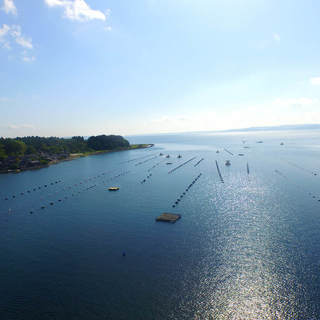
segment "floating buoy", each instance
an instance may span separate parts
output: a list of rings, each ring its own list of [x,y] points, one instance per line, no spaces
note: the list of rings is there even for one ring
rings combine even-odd
[[[124,257],[126,256],[126,252],[124,250],[122,253],[123,258]]]

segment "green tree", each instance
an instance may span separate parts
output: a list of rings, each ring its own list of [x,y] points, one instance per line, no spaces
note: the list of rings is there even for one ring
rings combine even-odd
[[[87,143],[89,148],[96,150],[112,150],[118,148],[122,148],[129,147],[130,145],[128,141],[121,136],[113,135],[105,136],[107,135],[102,135],[98,136],[93,136],[88,139]]]
[[[7,155],[5,151],[4,145],[1,143],[0,144],[0,159],[4,159],[8,156]]]
[[[21,141],[8,138],[3,140],[4,147],[5,151],[8,156],[16,156],[23,155],[25,152],[27,148],[26,144],[25,143]]]

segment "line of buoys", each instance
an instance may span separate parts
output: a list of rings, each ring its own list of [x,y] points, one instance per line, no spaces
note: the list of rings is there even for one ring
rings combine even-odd
[[[143,179],[140,183],[142,184],[146,182],[148,180],[145,180],[151,178],[152,174],[151,172],[149,175],[147,175],[146,179]]]
[[[157,163],[147,170],[149,172],[156,168],[158,166],[165,161],[165,160],[166,159],[162,160]]]
[[[225,151],[231,155],[233,155],[233,153],[232,153],[228,150],[224,148]]]
[[[222,177],[219,166],[217,160],[215,160],[217,171],[219,176],[222,183],[224,183],[223,177]]]
[[[36,187],[32,188],[31,188],[24,192],[17,193],[22,196],[26,194],[30,194],[33,190],[34,192],[41,189],[41,186]],[[55,182],[56,185],[58,183],[62,181],[60,180],[56,181]],[[16,197],[16,195],[12,196],[13,199],[17,198]],[[8,197],[7,197],[3,200],[8,200]],[[51,182],[50,185],[52,185],[55,183]],[[49,186],[47,185],[47,184],[43,186],[45,187]]]
[[[150,155],[146,155],[141,157],[139,157],[133,159],[127,160],[123,162],[120,162],[120,164],[123,164],[132,162],[143,159],[154,156],[156,155],[154,154]]]
[[[309,173],[315,176],[317,176],[317,173],[311,170],[305,169],[307,168],[302,167],[297,164],[293,163],[292,161],[288,161],[289,164],[301,170]]]
[[[291,184],[295,185],[297,188],[301,189],[302,192],[306,191],[305,190],[305,188],[304,188],[299,184],[294,181],[293,181],[290,179],[284,174],[278,170],[276,168],[275,173],[276,173],[280,176],[284,178],[285,179],[289,180]],[[317,199],[317,196],[313,194],[310,192],[307,193],[309,194],[307,195],[312,196],[313,199]],[[320,198],[319,197],[317,201],[320,202]]]
[[[184,192],[178,197],[172,206],[172,208],[174,208],[179,204],[182,199],[190,189],[198,180],[201,177],[202,173],[201,173],[196,177],[194,178],[192,182],[188,185]]]
[[[204,159],[205,158],[201,158],[194,166],[195,167],[197,167]]]
[[[188,160],[176,167],[169,171],[168,174],[170,174],[177,170],[183,166],[194,160],[196,157],[194,157]]]
[[[153,157],[149,159],[147,159],[143,161],[136,163],[135,166],[138,166],[150,161],[155,159],[156,158],[158,157],[156,156]]]
[[[276,169],[275,171],[278,175],[282,176],[282,177],[287,179],[287,178],[283,173]]]
[[[43,194],[40,196],[40,200],[45,201],[45,198],[51,197],[50,202],[49,200],[47,205],[52,206],[56,203],[60,203],[68,199],[72,197],[76,195],[94,188],[98,184],[84,186],[90,183],[90,181],[97,181],[97,179],[105,178],[106,173],[108,172],[104,172],[97,175],[83,179],[74,184],[68,186],[64,186],[61,190],[54,190],[50,193],[47,193],[47,195]],[[121,172],[111,177],[106,180],[112,180],[122,176],[129,173],[131,171],[127,170],[128,171]],[[47,188],[42,191],[48,190],[49,192],[48,186],[55,185],[62,181],[61,180],[49,183],[42,187]],[[32,188],[25,193],[31,193],[31,190],[41,190],[41,185],[37,188]],[[43,210],[46,208],[46,204],[41,206],[39,206],[39,210]],[[12,198],[15,199],[17,195],[13,195]],[[62,193],[59,198],[58,193]],[[33,208],[32,210],[33,214],[35,212]],[[10,200],[7,196],[5,199]],[[53,196],[56,199],[52,199]],[[152,175],[150,173],[149,177]],[[39,197],[36,199],[39,200]]]

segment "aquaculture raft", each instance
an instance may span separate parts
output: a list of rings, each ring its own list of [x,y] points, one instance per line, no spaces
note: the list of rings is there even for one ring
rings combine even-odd
[[[162,214],[156,218],[156,221],[165,222],[175,223],[175,222],[181,218],[181,215],[180,214],[164,213]]]

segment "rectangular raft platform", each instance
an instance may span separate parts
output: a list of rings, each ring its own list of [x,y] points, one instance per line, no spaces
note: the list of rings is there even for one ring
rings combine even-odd
[[[174,223],[181,218],[181,215],[179,214],[168,213],[164,213],[162,214],[156,218],[156,221],[165,222]]]

